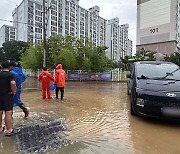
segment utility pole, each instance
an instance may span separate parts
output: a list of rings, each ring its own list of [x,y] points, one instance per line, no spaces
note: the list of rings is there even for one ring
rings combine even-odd
[[[45,14],[46,14],[45,4],[45,0],[43,0],[43,67],[46,67],[46,23],[45,22],[46,18]]]

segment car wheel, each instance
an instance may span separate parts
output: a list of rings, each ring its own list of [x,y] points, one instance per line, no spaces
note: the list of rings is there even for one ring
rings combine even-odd
[[[134,111],[132,102],[131,100],[130,111],[131,115],[136,116],[137,115]]]
[[[127,94],[130,95],[129,89],[127,89]]]

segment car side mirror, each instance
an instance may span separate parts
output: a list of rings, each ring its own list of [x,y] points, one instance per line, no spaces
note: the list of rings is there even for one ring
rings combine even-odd
[[[127,78],[131,78],[131,73],[129,72],[127,72],[126,76]]]

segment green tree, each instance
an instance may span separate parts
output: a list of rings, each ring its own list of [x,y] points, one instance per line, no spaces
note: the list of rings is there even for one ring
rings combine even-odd
[[[27,69],[31,69],[36,70],[42,68],[43,60],[43,52],[42,52],[43,50],[42,45],[36,45],[38,46],[33,45],[29,45],[31,46],[26,50],[26,52],[22,54],[21,63],[21,64],[23,67],[23,68]]]
[[[2,47],[0,49],[0,62],[2,62],[5,58],[5,53]]]
[[[66,69],[75,69],[76,62],[74,49],[75,39],[74,37],[70,36],[54,35],[49,38],[47,42],[47,66],[54,68],[58,63],[62,63],[65,70]]]
[[[73,52],[70,52],[72,51],[65,48],[63,49],[62,49],[59,55],[54,59],[54,63],[57,65],[59,63],[63,64],[63,67],[66,71],[67,69],[71,70],[74,70],[75,68],[76,60]]]
[[[91,71],[98,72],[96,71],[100,72],[105,71],[108,67],[107,68],[108,64],[107,65],[108,60],[106,56],[106,52],[105,52],[107,48],[106,46],[100,46],[95,48],[94,48],[92,56],[90,57],[91,63]]]
[[[29,46],[29,43],[27,43],[22,41],[18,41],[12,40],[14,41],[8,41],[4,43],[3,42],[3,46],[1,50],[3,53],[3,57],[5,60],[9,60],[20,61],[21,57],[21,56],[26,50]]]
[[[47,41],[47,43],[46,64],[48,68],[55,68],[55,66],[59,63],[63,64],[63,68],[66,70],[84,70],[96,72],[96,71],[100,72],[111,68],[113,63],[106,56],[106,52],[107,47],[103,46],[99,47],[93,47],[93,46],[92,42],[87,39],[89,38],[80,38],[80,39],[70,36],[54,35],[50,37],[49,37]],[[22,56],[22,57],[21,61],[24,68],[31,68],[33,69],[42,68],[43,56],[43,49],[42,44],[39,44],[35,46],[31,45]]]
[[[155,61],[156,60],[155,56],[156,52],[148,50],[146,50],[144,48],[140,49],[140,50],[136,52],[135,56],[133,58],[137,61]]]
[[[85,38],[81,38],[76,40],[75,50],[75,54],[77,61],[76,65],[76,69],[86,70],[90,70],[91,64],[90,58],[92,55],[93,51],[93,47],[92,47],[90,42],[87,42],[87,39],[86,41],[86,45],[84,41],[85,41]]]
[[[57,58],[58,60],[61,51],[63,47],[63,41],[64,43],[63,39],[64,39],[62,36],[58,35],[54,35],[50,37],[49,37],[47,41],[47,50],[46,57],[47,67],[54,68],[55,68],[56,64],[55,62]]]
[[[129,56],[127,55],[123,58],[121,58],[120,65],[122,69],[127,71],[128,69],[129,71],[130,63],[131,63],[130,59],[132,59],[132,56]]]
[[[165,56],[164,59],[165,61],[172,62],[180,66],[180,53],[176,52],[174,53],[169,56]]]

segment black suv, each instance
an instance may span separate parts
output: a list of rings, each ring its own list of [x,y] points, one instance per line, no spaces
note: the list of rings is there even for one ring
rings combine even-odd
[[[179,66],[173,63],[168,62],[148,61],[142,61],[138,62],[134,62],[131,67],[130,73],[127,74],[128,82],[128,93],[130,96],[131,103],[130,110],[132,115],[142,115],[161,118],[169,118],[180,119],[180,70]]]

